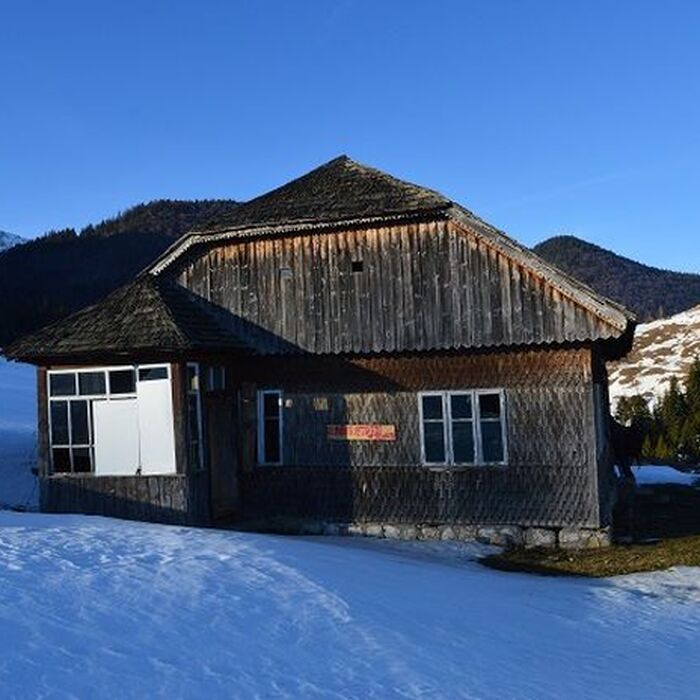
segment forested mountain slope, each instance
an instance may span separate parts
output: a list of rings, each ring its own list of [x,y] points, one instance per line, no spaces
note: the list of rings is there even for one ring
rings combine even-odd
[[[637,314],[640,322],[666,317],[688,309],[700,303],[700,274],[692,274],[669,271],[645,265],[572,236],[558,236],[546,240],[535,246],[534,251],[541,257],[590,286],[603,295],[619,302]]]
[[[159,200],[131,208],[115,217],[87,227],[78,233],[72,229],[53,232],[0,253],[0,348],[22,335],[96,301],[137,274],[176,239],[188,230],[229,213],[238,204],[231,200],[178,201]]]

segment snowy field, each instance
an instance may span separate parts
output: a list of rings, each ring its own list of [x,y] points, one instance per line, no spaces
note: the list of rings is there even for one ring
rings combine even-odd
[[[53,516],[0,512],[0,686],[3,698],[470,698],[592,699],[697,698],[700,681],[700,569],[682,569],[600,581],[542,577],[491,571],[474,562],[478,547],[448,543],[402,543],[344,538],[292,538],[141,524],[84,516]]]
[[[672,484],[700,488],[700,474],[696,473],[683,472],[671,466],[664,466],[646,465],[631,468],[633,472],[637,485]]]
[[[11,507],[36,508],[38,497],[36,481],[31,472],[35,459],[36,423],[35,370],[31,366],[7,362],[0,356],[0,508]]]

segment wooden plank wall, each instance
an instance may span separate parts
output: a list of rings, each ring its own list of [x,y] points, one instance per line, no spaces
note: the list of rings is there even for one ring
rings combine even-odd
[[[558,526],[600,526],[600,510],[592,392],[591,350],[582,349],[403,358],[311,358],[250,360],[236,369],[257,386],[284,390],[284,467],[254,467],[241,474],[242,507],[250,518],[280,516],[395,522],[445,522]],[[506,467],[429,468],[421,466],[417,391],[429,390],[472,389],[479,388],[505,388],[509,461]],[[328,423],[392,423],[397,429],[397,442],[332,442],[325,436]],[[329,411],[314,411],[314,399],[326,398]],[[242,429],[254,431],[254,423]]]
[[[620,333],[531,273],[490,247],[485,241],[447,221],[325,233],[321,234],[220,243],[208,250],[192,253],[175,272],[183,285],[226,311],[231,327],[263,352],[364,353],[494,346],[573,341],[615,336]],[[362,262],[363,272],[352,272],[352,262]]]
[[[41,508],[42,512],[92,514],[119,518],[176,524],[197,524],[202,522],[201,504],[195,491],[191,493],[188,477],[181,475],[99,477],[68,475],[42,478],[40,482]]]

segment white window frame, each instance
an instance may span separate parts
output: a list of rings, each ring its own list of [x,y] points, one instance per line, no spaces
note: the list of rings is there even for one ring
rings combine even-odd
[[[171,363],[157,363],[118,365],[90,366],[83,366],[71,368],[53,369],[47,371],[46,392],[47,399],[49,459],[52,474],[72,474],[76,473],[82,476],[95,475],[95,455],[94,426],[92,416],[92,401],[118,401],[137,398],[137,387],[139,380],[139,370],[144,369],[165,367],[168,381],[172,381]],[[86,400],[88,404],[88,422],[89,444],[72,444],[72,429],[70,411],[70,401]],[[69,442],[65,445],[54,445],[52,439],[53,429],[51,415],[51,401],[57,402],[62,401],[68,404],[68,426]],[[131,369],[134,373],[134,392],[124,393],[110,393],[109,375],[110,371],[122,371]],[[103,372],[105,377],[105,394],[80,394],[79,374],[94,372]],[[71,395],[51,396],[51,376],[64,374],[75,374],[75,394]],[[87,472],[74,472],[73,448],[78,449],[88,449],[90,453],[91,470]],[[54,472],[53,449],[68,449],[71,467],[71,472]]]
[[[491,389],[430,391],[420,392],[418,396],[418,405],[421,457],[422,465],[430,467],[460,467],[464,466],[475,467],[508,466],[507,418],[505,392],[501,387]],[[453,442],[452,435],[453,423],[450,396],[467,395],[471,397],[472,409],[472,423],[474,452],[475,458],[474,462],[455,462],[453,455]],[[495,395],[499,395],[501,414],[498,419],[483,419],[486,422],[500,422],[503,448],[503,460],[498,462],[486,462],[483,458],[483,448],[481,430],[482,419],[480,413],[479,399],[480,395]],[[445,461],[441,462],[428,462],[426,458],[423,409],[423,397],[437,396],[442,399],[442,410],[443,434]]]
[[[202,376],[200,363],[196,362],[188,362],[186,365],[185,377],[186,383],[186,392],[188,397],[193,394],[196,395],[196,403],[198,434],[198,444],[197,457],[198,461],[194,468],[198,471],[202,471],[205,467],[204,462],[204,450],[203,445],[204,439],[202,405]],[[189,382],[189,368],[194,369],[194,373],[196,380],[196,388],[192,389]],[[187,417],[187,427],[188,440],[192,440],[189,434],[189,414]],[[189,399],[187,402],[187,410],[189,413]],[[187,454],[189,459],[189,444]]]
[[[284,421],[283,406],[283,393],[281,389],[262,389],[257,391],[257,463],[261,466],[278,466],[282,465],[284,460],[283,439],[283,425]],[[279,460],[275,462],[265,461],[266,452],[264,423],[265,419],[264,412],[264,398],[268,395],[277,395],[278,399],[278,407],[279,417],[278,421],[279,445]]]

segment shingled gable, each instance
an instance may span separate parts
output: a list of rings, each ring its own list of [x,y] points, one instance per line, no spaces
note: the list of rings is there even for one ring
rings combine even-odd
[[[4,351],[8,357],[30,361],[48,358],[54,359],[112,355],[116,356],[144,352],[176,354],[204,349],[243,350],[245,345],[220,326],[216,320],[203,306],[201,300],[183,288],[169,281],[145,274],[127,285],[116,290],[96,304],[83,309],[16,342]]]
[[[310,234],[349,226],[400,223],[412,220],[447,219],[481,239],[512,261],[530,271],[615,330],[615,335],[632,334],[635,316],[620,305],[598,294],[594,290],[545,261],[498,229],[485,222],[465,208],[435,191],[399,179],[378,170],[356,162],[343,155],[288,183],[240,206],[226,218],[212,223],[206,228],[186,234],[149,267],[152,274],[159,274],[194,246],[234,239],[244,239],[306,232]]]

